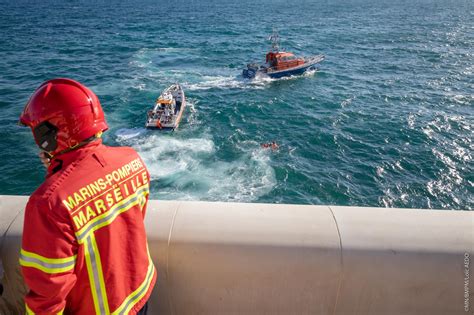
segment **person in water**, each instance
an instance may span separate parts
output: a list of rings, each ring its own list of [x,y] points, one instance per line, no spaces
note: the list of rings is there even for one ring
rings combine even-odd
[[[273,150],[277,150],[279,149],[279,145],[274,141],[273,141],[269,143],[265,143],[261,144],[261,147],[264,148],[271,148]]]

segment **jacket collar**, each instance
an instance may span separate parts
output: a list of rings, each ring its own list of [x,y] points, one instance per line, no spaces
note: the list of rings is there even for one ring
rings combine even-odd
[[[69,165],[74,162],[82,159],[88,155],[91,151],[95,151],[98,147],[102,146],[102,139],[98,139],[76,149],[60,155],[53,158],[50,165],[47,170],[47,177],[51,176],[58,171],[65,168]]]

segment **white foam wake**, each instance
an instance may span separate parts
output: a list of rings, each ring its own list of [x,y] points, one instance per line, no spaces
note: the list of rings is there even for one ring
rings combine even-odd
[[[188,82],[184,83],[184,88],[191,90],[207,90],[215,88],[228,89],[228,88],[241,89],[263,89],[267,83],[274,81],[273,79],[266,77],[261,77],[250,80],[237,76],[221,76],[217,75],[215,76],[202,76],[198,82]]]
[[[253,201],[270,192],[276,184],[274,171],[270,164],[270,155],[261,150],[258,144],[251,145],[237,146],[239,153],[235,158],[225,160],[217,158],[216,147],[213,141],[210,137],[180,139],[176,134],[167,134],[139,129],[122,129],[116,132],[116,140],[120,143],[131,146],[137,150],[145,162],[156,185],[152,187],[154,197],[160,199],[190,200],[240,201],[248,202]]]

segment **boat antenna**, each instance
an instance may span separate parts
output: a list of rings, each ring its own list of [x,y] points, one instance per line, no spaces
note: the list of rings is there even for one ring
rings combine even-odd
[[[271,42],[272,47],[272,51],[278,52],[279,50],[280,39],[277,31],[274,27],[273,30],[273,32],[269,39]]]

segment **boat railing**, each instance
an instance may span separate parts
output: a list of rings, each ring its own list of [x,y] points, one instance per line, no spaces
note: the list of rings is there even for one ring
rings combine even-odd
[[[473,237],[474,211],[423,210],[387,208],[361,208],[340,206],[178,201],[149,200],[145,221],[150,255],[159,273],[157,283],[149,299],[148,314],[404,314],[458,315],[474,313],[466,311],[464,292],[472,292],[472,280],[474,250]],[[26,290],[20,273],[19,258],[27,196],[2,196],[0,198],[0,288],[4,289],[0,297],[0,314],[23,314],[23,297]]]

